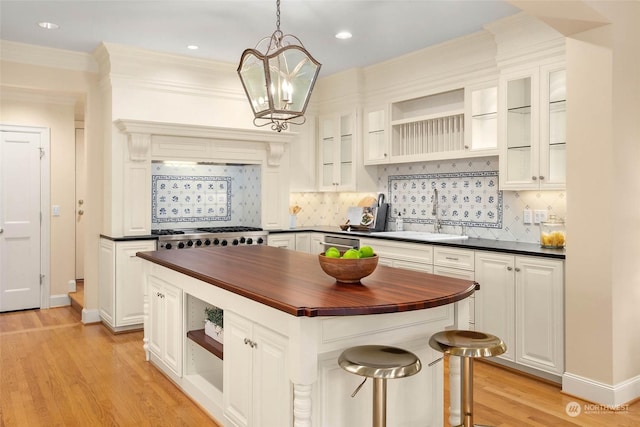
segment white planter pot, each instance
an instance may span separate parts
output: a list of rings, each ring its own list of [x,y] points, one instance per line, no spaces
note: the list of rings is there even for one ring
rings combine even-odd
[[[223,330],[220,326],[216,325],[211,322],[207,320],[205,322],[205,334],[212,338],[213,339],[221,343],[223,343]]]

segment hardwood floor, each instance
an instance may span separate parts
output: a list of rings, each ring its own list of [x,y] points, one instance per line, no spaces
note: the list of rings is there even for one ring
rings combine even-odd
[[[70,307],[0,314],[0,426],[12,427],[35,426],[219,426],[154,367],[145,361],[142,346],[142,332],[113,335],[102,325],[81,325],[79,314]],[[538,426],[542,427],[561,426],[597,427],[602,426],[640,426],[640,401],[614,412],[605,410],[589,403],[561,393],[559,387],[519,375],[486,363],[476,363],[474,371],[475,423],[497,426]],[[570,418],[565,407],[575,401],[582,411],[579,415]]]
[[[0,314],[0,426],[12,427],[35,426],[219,426],[154,367],[145,361],[141,332],[114,335],[101,325],[82,326],[78,313],[69,307],[44,310],[35,310]]]

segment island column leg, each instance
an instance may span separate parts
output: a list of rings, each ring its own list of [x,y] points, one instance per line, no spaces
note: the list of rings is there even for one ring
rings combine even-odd
[[[312,391],[312,385],[304,384],[294,384],[293,403],[294,427],[312,427],[312,401],[311,397]]]

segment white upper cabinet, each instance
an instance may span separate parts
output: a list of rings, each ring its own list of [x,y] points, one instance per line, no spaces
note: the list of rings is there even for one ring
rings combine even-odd
[[[364,109],[364,124],[363,149],[364,165],[371,165],[389,163],[389,138],[387,122],[388,118],[388,108],[385,106],[377,106]]]
[[[498,113],[498,91],[497,82],[486,83],[465,87],[465,150],[469,152],[485,155],[498,155],[497,119]]]
[[[565,129],[566,93],[565,71],[560,65],[550,65],[531,68],[502,75],[500,82],[499,108],[500,114],[500,184],[502,189],[516,190],[529,189],[562,189],[565,185],[565,173],[566,133]]]
[[[319,158],[320,156],[319,185],[320,189],[325,191],[329,190],[350,191],[355,190],[355,167],[356,147],[354,143],[358,139],[356,123],[357,114],[354,110],[346,113],[340,113],[320,117]]]
[[[412,99],[398,101],[389,104],[389,108],[378,106],[365,109],[363,145],[364,164],[369,165],[451,159],[480,156],[498,155],[497,122],[498,109],[497,96],[497,81],[471,85],[462,89],[456,89]]]
[[[465,133],[464,122],[464,89],[457,89],[423,97],[392,103],[391,108],[390,163],[396,163],[414,161],[438,160],[464,156]]]
[[[318,187],[319,191],[376,191],[376,171],[366,169],[362,161],[360,129],[361,125],[358,111],[355,109],[345,112],[319,116],[318,156],[319,160]]]

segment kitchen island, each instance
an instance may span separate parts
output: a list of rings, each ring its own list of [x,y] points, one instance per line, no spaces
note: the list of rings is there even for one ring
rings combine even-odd
[[[389,426],[443,426],[443,372],[441,363],[428,367],[428,363],[440,357],[427,343],[431,334],[446,328],[461,328],[468,324],[468,304],[462,302],[474,293],[476,283],[470,281],[380,266],[359,285],[338,284],[321,270],[316,256],[264,246],[243,246],[179,251],[143,252],[137,255],[144,259],[145,301],[145,349],[150,360],[225,426],[342,426],[371,425],[371,386],[369,381],[354,399],[349,396],[362,379],[338,368],[337,359],[344,348],[365,344],[395,345],[415,352],[423,362],[423,370],[413,377],[389,382]],[[193,333],[203,327],[204,307],[211,305],[224,309],[224,345],[219,353],[206,350]]]

